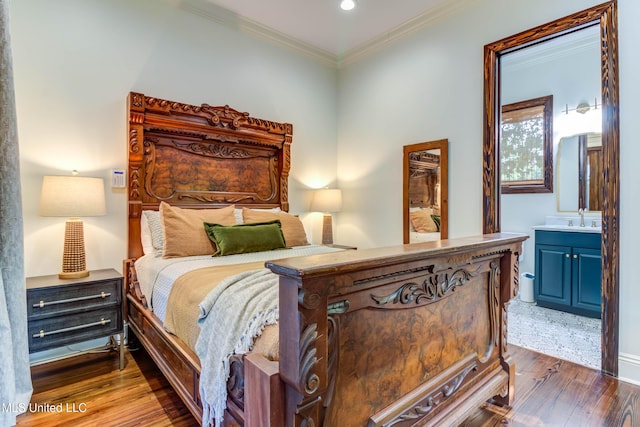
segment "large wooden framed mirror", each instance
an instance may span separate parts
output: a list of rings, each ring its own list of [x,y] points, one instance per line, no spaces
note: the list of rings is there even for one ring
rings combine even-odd
[[[617,3],[613,0],[484,46],[484,130],[483,229],[484,233],[500,232],[500,118],[501,96],[501,56],[593,26],[600,26],[601,62],[602,154],[602,175],[603,179],[602,200],[602,372],[609,375],[618,376],[619,276],[619,157],[619,101],[618,68]]]
[[[404,146],[403,165],[403,243],[416,243],[439,240],[448,238],[448,139],[413,144]]]

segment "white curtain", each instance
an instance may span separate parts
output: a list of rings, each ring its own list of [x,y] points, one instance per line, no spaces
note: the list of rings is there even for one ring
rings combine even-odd
[[[29,364],[26,301],[23,254],[24,249],[19,164],[19,158],[12,65],[8,17],[8,0],[0,0],[0,178],[0,426],[15,426],[17,414],[27,411],[32,391]]]

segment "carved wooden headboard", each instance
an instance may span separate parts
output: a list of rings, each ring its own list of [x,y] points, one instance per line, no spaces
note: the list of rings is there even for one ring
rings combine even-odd
[[[230,205],[265,208],[279,207],[288,212],[288,178],[290,167],[290,145],[292,141],[292,125],[255,118],[226,106],[216,107],[205,104],[197,106],[155,98],[132,92],[128,95],[128,258],[136,258],[142,255],[140,239],[140,217],[143,209],[157,210],[161,201],[185,208],[218,208]]]

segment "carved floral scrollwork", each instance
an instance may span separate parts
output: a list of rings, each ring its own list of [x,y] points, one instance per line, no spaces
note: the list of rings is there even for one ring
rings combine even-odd
[[[129,138],[130,150],[132,153],[136,153],[140,150],[138,142],[137,133],[138,135],[137,129],[131,129],[129,133]]]
[[[144,96],[142,94],[138,93],[132,93],[131,102],[132,106],[140,108],[141,106],[142,108]]]
[[[320,380],[317,374],[313,370],[318,361],[316,356],[317,350],[315,346],[318,337],[317,324],[314,323],[307,326],[301,335],[300,342],[300,378],[302,382],[302,387],[306,394],[312,394],[316,392],[320,385]]]
[[[473,370],[477,369],[477,364],[474,363],[466,368],[424,399],[417,405],[388,422],[383,424],[383,427],[390,427],[396,424],[411,420],[415,420],[423,417],[429,413],[434,408],[454,394],[461,386],[467,375]]]
[[[130,192],[130,200],[140,200],[140,183],[139,181],[140,177],[139,168],[135,167],[135,168],[131,167],[130,170],[129,182]]]
[[[316,309],[319,305],[322,299],[319,294],[315,293],[306,292],[305,290],[300,290],[298,296],[298,301],[300,305],[307,309],[312,310]]]
[[[214,143],[195,143],[183,144],[173,141],[176,147],[188,150],[194,153],[208,156],[218,158],[233,159],[255,157],[247,150]]]
[[[390,294],[382,296],[370,295],[379,307],[389,304],[401,304],[405,305],[411,303],[420,304],[424,302],[433,302],[447,296],[449,293],[454,291],[457,287],[462,286],[469,280],[476,275],[479,270],[475,272],[470,272],[463,268],[457,270],[452,273],[450,269],[428,275],[421,283],[411,282],[406,283]]]
[[[500,271],[500,264],[496,261],[492,261],[490,264],[489,295],[489,304],[490,340],[485,355],[479,360],[484,363],[489,359],[494,349],[499,343],[498,339],[500,335],[500,318],[501,314],[500,307],[500,283],[499,279]]]

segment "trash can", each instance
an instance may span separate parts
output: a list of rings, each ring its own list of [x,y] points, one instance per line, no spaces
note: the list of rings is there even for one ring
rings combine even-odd
[[[519,292],[520,299],[524,302],[532,303],[535,302],[534,295],[534,279],[535,277],[533,273],[525,272],[521,274],[522,279],[520,283]]]

